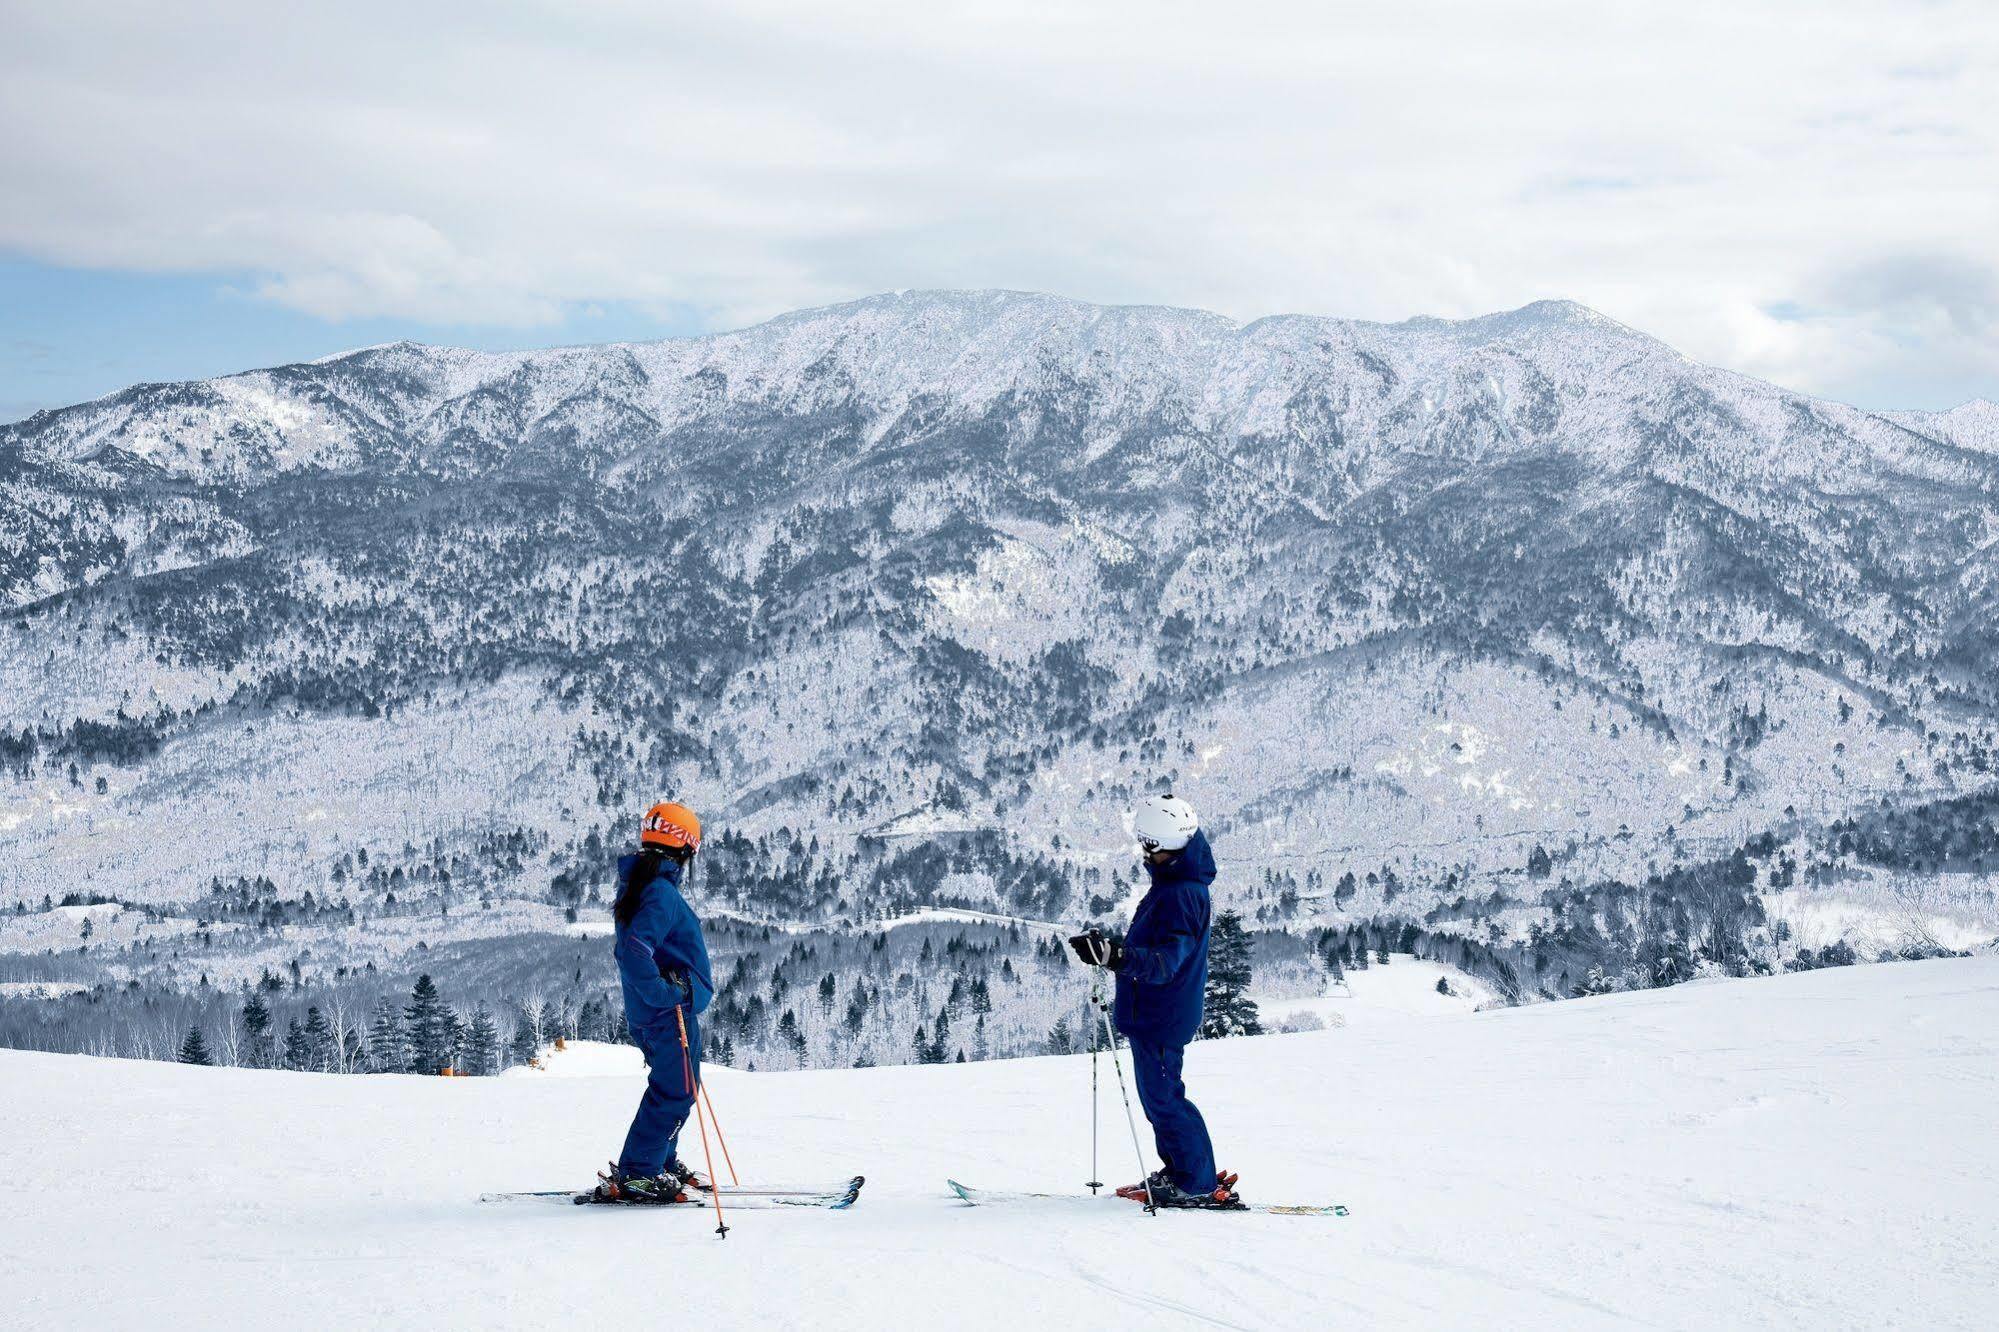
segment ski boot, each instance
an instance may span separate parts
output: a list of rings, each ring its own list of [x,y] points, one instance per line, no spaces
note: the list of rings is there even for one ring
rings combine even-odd
[[[679,1175],[669,1170],[657,1176],[640,1176],[628,1175],[612,1162],[608,1172],[599,1172],[599,1182],[592,1193],[596,1201],[637,1204],[670,1204],[690,1201],[684,1183]]]
[[[1179,1192],[1166,1168],[1153,1172],[1143,1183],[1121,1187],[1116,1190],[1117,1196],[1143,1203],[1148,1202],[1148,1186],[1153,1200],[1157,1200],[1162,1193],[1168,1190]],[[1217,1194],[1225,1193],[1232,1197],[1239,1175],[1234,1172],[1217,1170]]]
[[[1148,1190],[1155,1192],[1170,1185],[1170,1175],[1164,1167],[1155,1171],[1140,1183],[1120,1187],[1115,1190],[1116,1196],[1142,1203],[1148,1202]]]
[[[1218,1172],[1215,1189],[1205,1193],[1195,1193],[1183,1189],[1163,1170],[1149,1177],[1144,1184],[1118,1189],[1118,1195],[1143,1204],[1149,1202],[1154,1208],[1242,1210],[1247,1206],[1235,1195],[1234,1186],[1238,1176],[1229,1172]]]
[[[714,1191],[711,1182],[680,1160],[677,1159],[668,1163],[662,1173],[662,1178],[670,1176],[679,1180],[684,1191],[707,1193]]]
[[[1232,1210],[1243,1210],[1247,1207],[1236,1195],[1232,1187],[1218,1182],[1212,1191],[1205,1193],[1195,1193],[1184,1190],[1169,1180],[1163,1189],[1155,1188],[1152,1195],[1153,1206],[1161,1208]]]

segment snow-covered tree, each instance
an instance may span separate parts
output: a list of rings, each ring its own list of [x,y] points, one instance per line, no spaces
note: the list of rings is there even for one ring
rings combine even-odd
[[[411,1001],[403,1009],[410,1071],[436,1075],[449,1065],[453,1056],[455,1016],[440,995],[429,974],[421,974],[412,991]]]
[[[308,1007],[307,1017],[302,1030],[304,1049],[304,1067],[311,1071],[333,1071],[336,1054],[333,1030],[317,1004]]]
[[[475,1076],[487,1076],[499,1070],[498,1028],[486,1004],[481,1001],[477,1006],[467,1032],[463,1054],[466,1073]]]
[[[202,1066],[208,1066],[212,1064],[211,1056],[199,1027],[191,1027],[180,1046],[177,1058],[179,1063]]]
[[[242,1062],[246,1067],[265,1068],[272,1066],[275,1054],[270,1012],[260,993],[253,990],[242,1009],[244,1035],[242,1043]]]
[[[1225,910],[1216,916],[1210,933],[1209,962],[1201,1036],[1207,1038],[1261,1034],[1263,1030],[1257,1008],[1247,995],[1252,978],[1252,941],[1244,930],[1238,912]]]
[[[383,1073],[404,1072],[408,1066],[404,1037],[397,1008],[393,1000],[385,996],[377,1004],[369,1030],[367,1066],[370,1072]]]

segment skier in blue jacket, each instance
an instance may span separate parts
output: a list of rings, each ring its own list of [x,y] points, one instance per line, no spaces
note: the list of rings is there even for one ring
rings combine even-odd
[[[618,1160],[597,1188],[600,1199],[648,1202],[686,1201],[688,1188],[705,1189],[707,1184],[677,1158],[677,1137],[697,1097],[701,1051],[699,1016],[713,997],[712,973],[702,928],[679,888],[700,844],[700,820],[687,807],[669,802],[652,806],[642,823],[640,852],[619,859],[620,891],[614,907],[615,947],[629,1032],[644,1054],[649,1070],[648,1083]]]
[[[1218,1171],[1211,1141],[1201,1113],[1188,1098],[1182,1075],[1185,1047],[1197,1034],[1203,1017],[1211,912],[1209,886],[1217,873],[1213,855],[1190,804],[1169,794],[1146,799],[1134,813],[1134,830],[1152,886],[1135,909],[1128,932],[1121,941],[1093,932],[1070,939],[1071,947],[1083,963],[1105,967],[1115,974],[1114,1025],[1129,1041],[1140,1100],[1153,1129],[1162,1167],[1143,1183],[1119,1189],[1119,1195],[1164,1206],[1227,1206],[1234,1202],[1234,1175]]]

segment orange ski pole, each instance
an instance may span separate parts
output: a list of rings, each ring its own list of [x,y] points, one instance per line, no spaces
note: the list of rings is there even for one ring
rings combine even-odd
[[[728,1228],[723,1218],[720,1185],[715,1176],[697,1084],[692,1075],[690,1050],[682,1006],[676,1006],[675,1011],[683,1057],[684,1085],[696,1091],[693,1107],[703,1146],[704,1162],[707,1166],[711,1194],[718,1222],[717,1235],[726,1239]]]

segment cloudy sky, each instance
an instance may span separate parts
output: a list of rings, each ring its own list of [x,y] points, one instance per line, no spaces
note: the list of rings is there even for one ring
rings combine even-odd
[[[217,373],[401,337],[494,347],[671,335],[739,325],[782,310],[907,286],[1012,287],[1107,301],[1196,305],[1238,317],[1302,311],[1380,319],[1472,315],[1552,296],[1580,300],[1706,360],[1868,407],[1945,407],[1999,390],[1999,1],[1823,0],[1644,3],[1482,0],[1094,5],[629,2],[291,5],[0,0],[0,420],[143,380]]]

